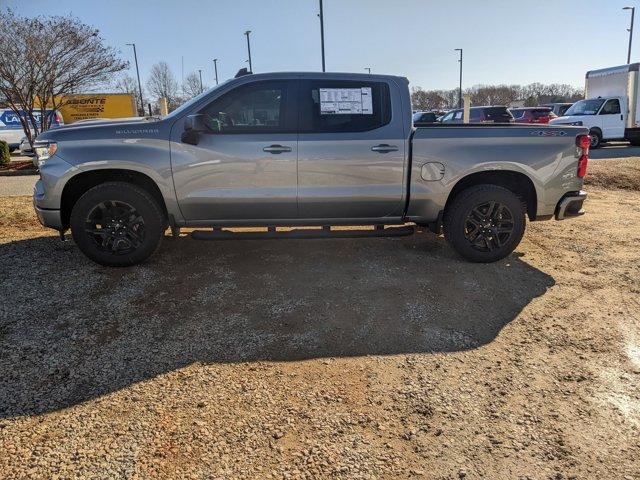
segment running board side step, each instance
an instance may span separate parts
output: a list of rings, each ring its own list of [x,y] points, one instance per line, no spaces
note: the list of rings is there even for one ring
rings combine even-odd
[[[408,236],[415,233],[415,226],[390,227],[384,228],[384,226],[380,225],[373,229],[363,229],[349,230],[339,229],[333,230],[328,226],[322,227],[322,229],[293,229],[285,231],[278,231],[273,227],[269,227],[268,231],[254,232],[235,232],[227,230],[213,229],[212,231],[198,230],[191,232],[191,238],[198,240],[215,240],[278,239],[302,239],[325,238],[352,238],[375,237],[395,237]]]

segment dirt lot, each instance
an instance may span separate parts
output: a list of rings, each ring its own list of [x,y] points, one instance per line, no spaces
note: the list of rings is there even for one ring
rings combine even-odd
[[[465,264],[438,236],[424,235],[395,239],[205,242],[167,238],[159,254],[144,266],[124,270],[102,268],[86,260],[71,242],[63,243],[36,223],[28,197],[0,198],[0,478],[345,478],[640,479],[640,192],[633,188],[604,189],[612,172],[637,168],[638,161],[604,163],[593,169],[586,216],[571,221],[530,223],[525,239],[512,257],[492,265]]]

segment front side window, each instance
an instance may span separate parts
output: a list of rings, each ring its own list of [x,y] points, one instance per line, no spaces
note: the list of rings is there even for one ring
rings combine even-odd
[[[452,111],[452,112],[447,113],[442,119],[441,121],[444,123],[449,122],[451,121],[455,112]]]
[[[300,93],[300,108],[299,127],[301,133],[321,133],[331,132],[338,133],[367,131],[382,127],[391,121],[391,108],[390,93],[388,85],[382,82],[327,80],[308,80],[302,82]]]
[[[621,113],[619,100],[617,99],[609,99],[602,108],[600,114],[603,115],[615,114],[619,114]]]
[[[201,110],[213,130],[223,133],[251,133],[281,131],[285,129],[285,108],[286,84],[282,82],[261,82],[239,87],[221,96]]]

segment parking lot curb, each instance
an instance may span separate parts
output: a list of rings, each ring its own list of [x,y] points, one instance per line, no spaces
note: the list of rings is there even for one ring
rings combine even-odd
[[[38,171],[36,170],[15,170],[11,171],[0,171],[0,177],[7,176],[5,177],[16,176],[38,175]]]

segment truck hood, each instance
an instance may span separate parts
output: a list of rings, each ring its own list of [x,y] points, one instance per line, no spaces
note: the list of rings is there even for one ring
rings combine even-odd
[[[48,130],[38,135],[36,141],[58,141],[82,139],[109,138],[113,138],[123,132],[140,133],[144,133],[153,126],[157,126],[162,120],[158,117],[131,117],[127,118],[85,120],[62,126]]]
[[[549,123],[551,125],[573,125],[577,123],[577,122],[581,122],[585,121],[585,117],[590,117],[590,115],[576,115],[574,116],[564,116],[552,119]]]

